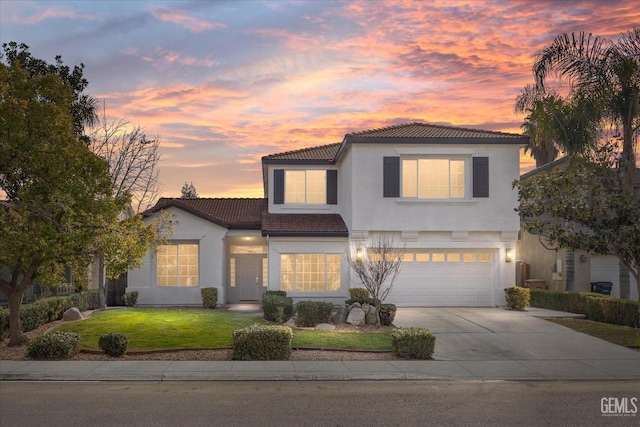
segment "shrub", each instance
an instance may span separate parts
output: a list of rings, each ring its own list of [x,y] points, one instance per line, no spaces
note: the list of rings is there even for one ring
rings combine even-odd
[[[428,329],[411,327],[413,328],[400,328],[393,330],[391,334],[392,338],[392,352],[399,357],[406,359],[430,359],[434,351],[436,338]]]
[[[286,297],[286,291],[278,290],[268,290],[262,295],[275,295],[279,296]]]
[[[93,290],[71,294],[64,298],[67,298],[65,309],[63,312],[67,310],[66,309],[74,307],[78,308],[81,312],[83,311],[95,309],[99,307],[98,298],[98,290]]]
[[[365,288],[350,288],[349,291],[350,299],[351,303],[356,302],[363,304],[368,302],[370,298],[370,293],[368,292],[370,291]]]
[[[638,310],[638,302],[590,292],[575,292],[540,290],[531,290],[531,306],[536,307],[582,314],[590,320],[633,327],[640,327],[640,316]]]
[[[0,309],[0,341],[3,340],[8,337],[9,331],[9,310],[7,309]]]
[[[105,354],[112,357],[119,357],[125,354],[127,350],[128,344],[128,339],[125,335],[117,333],[108,333],[100,336],[98,344]]]
[[[380,316],[380,324],[383,326],[388,326],[392,325],[393,321],[394,321],[397,310],[396,304],[381,304],[380,307],[379,318]]]
[[[62,359],[68,357],[76,348],[79,339],[77,334],[70,332],[54,332],[54,333],[41,336],[27,343],[27,353],[30,358],[37,359]]]
[[[125,292],[124,296],[125,304],[128,307],[135,307],[137,304],[137,300],[139,295],[139,291],[133,291],[129,292]]]
[[[332,303],[317,301],[300,301],[295,305],[296,321],[296,326],[302,326],[313,327],[320,323],[331,323],[331,315],[334,307]]]
[[[521,287],[514,287],[510,288],[504,288],[506,303],[508,307],[514,310],[523,311],[526,307],[530,305],[530,289]]]
[[[208,308],[215,309],[217,304],[218,294],[218,289],[213,287],[209,288],[201,288],[201,294],[203,302],[203,307]]]
[[[291,342],[293,334],[291,328],[279,325],[265,325],[256,324],[240,329],[233,330],[233,349],[232,360],[289,360],[291,353]]]
[[[294,309],[293,300],[292,298],[273,293],[265,293],[262,297],[261,308],[263,312],[265,320],[281,323],[285,322],[293,316]]]

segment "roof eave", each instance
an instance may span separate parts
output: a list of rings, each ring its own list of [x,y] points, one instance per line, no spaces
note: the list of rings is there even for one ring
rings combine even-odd
[[[448,138],[444,137],[436,138],[431,137],[427,138],[423,137],[377,137],[355,136],[345,136],[345,142],[350,143],[363,143],[386,144],[429,144],[470,145],[468,144],[477,145],[481,144],[490,145],[518,145],[523,146],[529,143],[528,137],[498,138],[482,138],[460,137]]]
[[[278,237],[348,237],[349,235],[348,231],[340,232],[332,232],[310,231],[301,232],[297,231],[267,231],[263,230],[262,233],[263,236]]]

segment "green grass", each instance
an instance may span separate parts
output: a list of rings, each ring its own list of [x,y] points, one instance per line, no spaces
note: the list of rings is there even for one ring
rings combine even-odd
[[[618,345],[635,349],[640,349],[640,330],[625,326],[609,324],[583,319],[557,318],[549,318],[547,320],[564,326],[579,332],[587,334]]]
[[[128,351],[133,352],[137,351],[188,348],[208,348],[229,347],[233,345],[232,331],[256,323],[266,323],[260,315],[215,310],[193,309],[173,309],[129,308],[94,312],[90,319],[79,322],[74,322],[63,325],[55,330],[75,332],[80,336],[78,349],[82,351],[100,351],[98,344],[99,337],[106,333],[120,333],[126,335],[129,340]],[[303,347],[357,350],[391,350],[391,337],[389,332],[360,333],[332,332],[303,329],[293,329],[292,347]]]

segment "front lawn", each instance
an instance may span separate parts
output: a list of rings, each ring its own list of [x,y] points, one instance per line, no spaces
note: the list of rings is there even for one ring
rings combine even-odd
[[[106,333],[122,333],[129,338],[129,351],[159,350],[187,348],[210,348],[229,347],[233,345],[232,333],[234,329],[245,327],[254,323],[266,323],[260,315],[215,310],[193,309],[133,309],[129,308],[94,312],[89,320],[64,324],[56,330],[75,332],[80,338],[77,349],[87,351],[100,351],[98,344],[99,337]],[[391,337],[389,332],[367,333],[332,332],[301,329],[294,329],[292,347],[305,347],[335,349],[378,350],[391,350]]]
[[[640,330],[626,326],[604,323],[583,319],[561,318],[548,318],[547,320],[567,327],[579,332],[587,334],[615,344],[634,349],[640,349]]]

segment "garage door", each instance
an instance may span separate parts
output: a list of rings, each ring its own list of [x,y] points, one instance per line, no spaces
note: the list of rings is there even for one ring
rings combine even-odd
[[[494,306],[493,297],[496,275],[496,255],[495,250],[433,250],[407,250],[405,254],[401,272],[388,299],[389,301],[401,306]]]

